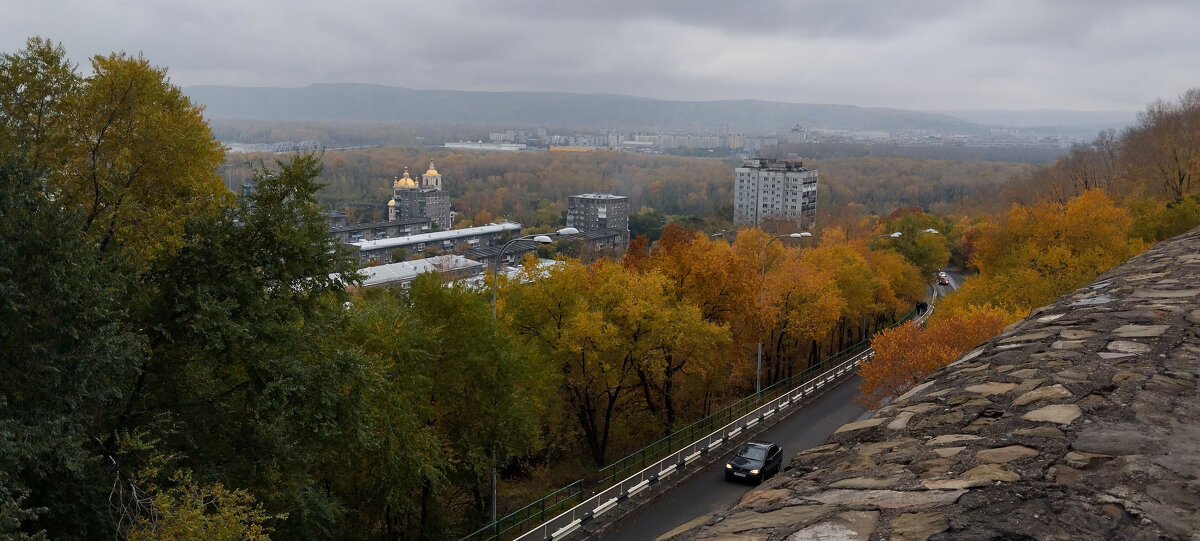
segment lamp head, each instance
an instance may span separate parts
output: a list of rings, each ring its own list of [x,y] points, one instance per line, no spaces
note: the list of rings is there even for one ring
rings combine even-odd
[[[559,235],[571,235],[578,234],[579,230],[573,227],[564,227],[566,228],[559,229],[556,233]]]
[[[533,237],[533,241],[543,244],[547,244],[553,242],[553,240],[549,236],[545,235],[540,235]]]
[[[889,235],[888,236],[892,238],[898,238],[902,236],[902,232],[896,231],[898,232],[894,232]]]
[[[923,229],[922,233],[933,234],[939,234],[939,231],[933,228],[929,228],[924,230]]]

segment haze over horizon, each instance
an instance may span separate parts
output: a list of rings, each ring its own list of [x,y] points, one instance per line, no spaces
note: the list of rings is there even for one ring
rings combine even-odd
[[[3,0],[6,16],[0,23],[0,52],[19,51],[28,36],[44,36],[61,43],[85,73],[89,56],[117,51],[142,52],[152,64],[168,67],[172,82],[181,86],[214,85],[298,87],[321,83],[368,83],[409,88],[481,91],[532,91],[622,95],[685,101],[752,100],[940,111],[975,109],[1058,109],[1088,111],[1138,111],[1156,99],[1174,99],[1200,81],[1200,36],[1190,28],[1200,19],[1200,3],[1171,1],[1062,3],[1028,1],[969,3],[949,1],[846,4],[837,0],[802,2],[779,0],[748,5],[710,0],[687,2],[643,2],[623,0],[592,4],[523,1],[499,3],[465,0],[430,3],[391,3],[380,0],[343,2],[335,10],[326,2],[299,0],[283,6],[221,0],[189,4],[131,0],[69,0],[38,2]]]

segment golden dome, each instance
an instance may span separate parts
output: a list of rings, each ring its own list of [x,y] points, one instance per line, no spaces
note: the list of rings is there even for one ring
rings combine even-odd
[[[393,207],[396,205],[396,201],[394,199],[390,199],[387,204],[387,206],[392,207]]]
[[[401,188],[417,188],[417,182],[411,178],[407,168],[405,168],[404,172],[403,177],[395,180],[394,184],[394,188],[400,189]]]
[[[435,163],[431,160],[429,168],[424,175],[425,176],[435,176],[440,174],[436,171],[434,164]]]

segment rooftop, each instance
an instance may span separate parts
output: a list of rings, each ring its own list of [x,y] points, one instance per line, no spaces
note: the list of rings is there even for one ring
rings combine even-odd
[[[502,223],[475,227],[434,232],[421,234],[368,241],[361,241],[350,243],[363,251],[383,249],[417,243],[451,240],[483,234],[510,232],[518,232],[523,228],[520,224],[512,222],[500,222]]]
[[[572,197],[593,199],[612,200],[627,199],[627,196],[623,196],[611,194],[593,193],[589,193],[585,194],[580,194]]]
[[[363,268],[359,272],[365,276],[362,285],[367,286],[377,286],[400,282],[406,283],[427,272],[447,272],[465,270],[476,268],[482,269],[483,264],[457,255],[442,255],[429,258],[388,264]]]

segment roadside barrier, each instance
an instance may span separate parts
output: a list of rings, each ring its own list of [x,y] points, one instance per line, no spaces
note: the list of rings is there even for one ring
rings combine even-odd
[[[464,537],[461,541],[505,540],[514,532],[525,531],[515,540],[524,541],[561,539],[593,519],[606,513],[630,497],[692,463],[754,425],[786,408],[803,404],[817,395],[817,391],[852,374],[859,364],[873,355],[869,338],[851,346],[795,375],[784,379],[723,409],[600,469],[594,485],[598,492],[586,498],[585,480],[576,481]],[[888,328],[894,328],[914,318],[921,320],[931,312],[914,309]],[[529,531],[522,530],[536,520],[542,523]]]

